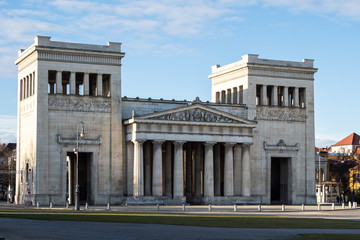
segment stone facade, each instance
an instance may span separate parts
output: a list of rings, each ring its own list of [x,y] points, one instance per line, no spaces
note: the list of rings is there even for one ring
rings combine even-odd
[[[294,62],[260,59],[255,55],[244,55],[241,61],[221,67],[217,65],[212,67],[212,102],[203,102],[197,98],[193,101],[159,100],[121,97],[121,60],[124,56],[120,43],[109,43],[105,46],[68,43],[51,41],[49,37],[37,36],[32,46],[19,52],[19,58],[15,61],[19,68],[18,115],[18,151],[16,200],[18,204],[38,202],[42,205],[51,202],[58,205],[74,202],[74,187],[78,182],[80,186],[80,201],[92,204],[151,203],[163,203],[172,204],[191,203],[195,204],[272,203],[315,203],[314,182],[314,129],[313,76],[316,71],[311,60]],[[86,136],[79,135],[82,127]]]

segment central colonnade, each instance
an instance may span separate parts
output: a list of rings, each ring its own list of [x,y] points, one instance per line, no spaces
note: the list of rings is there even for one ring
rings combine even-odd
[[[204,197],[209,201],[216,197],[228,197],[237,196],[250,197],[251,193],[250,189],[251,185],[250,166],[250,144],[240,143],[199,142],[146,140],[147,141],[127,141],[127,155],[128,161],[127,180],[133,184],[128,184],[128,195],[136,197],[150,196],[157,197],[166,197],[169,199],[179,199],[185,197],[187,202],[199,203],[203,202]]]

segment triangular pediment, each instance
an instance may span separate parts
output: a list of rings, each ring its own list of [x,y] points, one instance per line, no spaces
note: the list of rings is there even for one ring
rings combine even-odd
[[[236,116],[200,103],[198,104],[193,104],[189,106],[181,107],[154,113],[135,117],[136,119],[153,120],[175,121],[200,122],[228,123],[249,124],[256,124],[256,122]]]

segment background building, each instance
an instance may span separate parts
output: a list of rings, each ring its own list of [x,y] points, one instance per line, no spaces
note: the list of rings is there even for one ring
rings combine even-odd
[[[2,200],[6,200],[12,202],[14,198],[15,183],[16,167],[16,143],[7,143],[9,144],[4,144],[0,145],[0,199]]]

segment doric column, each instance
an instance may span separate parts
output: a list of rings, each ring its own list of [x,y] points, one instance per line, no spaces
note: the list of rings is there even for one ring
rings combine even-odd
[[[151,146],[150,142],[146,142],[143,147],[144,149],[144,195],[147,196],[151,196],[152,185],[151,163]]]
[[[201,174],[201,145],[198,141],[196,144],[195,142],[195,196],[200,197],[201,195],[201,181],[202,183]]]
[[[26,76],[23,80],[23,99],[27,98],[26,97]]]
[[[234,195],[236,196],[240,196],[241,194],[241,183],[242,169],[241,156],[242,150],[241,152],[241,147],[239,144],[235,144],[234,147]]]
[[[214,197],[214,160],[213,147],[215,143],[205,143],[205,157],[204,162],[205,160],[204,167],[204,196],[213,197]]]
[[[85,96],[89,95],[89,73],[84,73],[84,95],[87,95]]]
[[[183,146],[184,142],[174,142],[174,190],[174,197],[180,197],[184,196],[184,190],[183,185],[184,181],[183,176]],[[187,161],[189,160],[187,159],[186,159]]]
[[[134,143],[134,161],[133,190],[133,195],[136,196],[144,196],[144,174],[143,155],[143,141],[133,141]]]
[[[227,91],[223,90],[221,92],[221,103],[226,103],[226,92]]]
[[[36,87],[35,82],[35,72],[32,73],[33,84],[33,88],[31,89],[33,89],[33,93],[32,93],[34,96],[35,92],[35,85]]]
[[[29,97],[29,76],[26,76],[26,98]]]
[[[243,91],[243,85],[242,85],[240,86],[239,87],[239,95],[238,93],[239,97],[239,104],[243,104],[244,99],[243,98],[243,94],[244,96]]]
[[[162,170],[162,145],[163,141],[153,141],[153,172],[152,177],[153,175],[152,188],[152,192],[153,196],[161,196],[163,195],[163,191],[162,178],[163,177]]]
[[[299,88],[297,87],[295,87],[294,92],[294,107],[299,107]]]
[[[29,85],[29,89],[30,87],[29,92],[29,96],[32,96],[32,74],[30,74],[29,77],[30,82]],[[52,93],[54,94],[54,86],[52,83],[52,90],[53,92]]]
[[[233,196],[234,194],[234,190],[233,171],[233,149],[234,143],[226,143],[225,145],[224,143],[225,149],[225,154],[224,173],[224,195],[227,196]]]
[[[24,81],[23,88],[23,98],[24,100],[27,96],[26,95],[26,78],[25,76],[23,83]]]
[[[272,105],[274,106],[278,106],[278,86],[273,86],[272,99]]]
[[[220,145],[219,143],[215,145],[214,150],[214,195],[216,196],[220,196],[221,194],[221,167],[220,162],[221,154],[220,149]]]
[[[97,88],[97,96],[101,96],[103,95],[102,82],[102,74],[97,74],[97,84],[96,82]]]
[[[288,102],[289,98],[288,91],[288,87],[284,87],[283,98],[284,96],[283,106],[287,106],[285,107],[289,106],[289,100]]]
[[[127,164],[127,179],[127,196],[132,196],[133,194],[133,189],[134,163],[134,146],[133,142],[129,141],[127,142],[126,143]]]
[[[168,141],[165,144],[166,148],[165,153],[165,195],[169,197],[170,199],[172,196],[172,143]]]
[[[192,179],[193,181],[192,174],[192,168],[193,170],[192,161],[192,150],[190,142],[185,145],[186,153],[185,157],[186,159],[186,167],[185,165],[186,171],[186,180],[185,178],[186,184],[186,195],[187,197],[191,197],[192,195],[192,186],[193,188]],[[175,165],[175,161],[174,159],[174,163]],[[175,182],[174,183],[175,185]]]
[[[242,195],[247,197],[251,196],[251,182],[250,155],[250,145],[248,144],[243,144],[242,147]]]
[[[234,104],[238,104],[239,103],[238,98],[238,88],[237,87],[233,87],[235,88],[231,88],[233,89],[232,94],[232,100],[233,98],[232,103]]]
[[[76,94],[76,85],[75,72],[71,72],[70,75],[70,94],[72,94],[72,95]]]
[[[267,105],[267,86],[265,85],[263,85],[261,91],[262,91],[261,94],[261,105]]]

